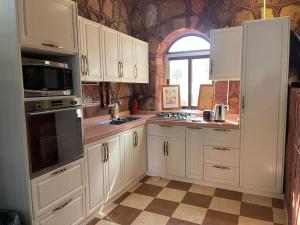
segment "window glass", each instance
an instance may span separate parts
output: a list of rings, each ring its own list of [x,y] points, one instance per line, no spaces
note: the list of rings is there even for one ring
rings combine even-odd
[[[200,37],[196,36],[186,36],[188,37],[184,37],[178,40],[173,44],[169,50],[169,53],[179,52],[192,51],[206,50],[210,49],[210,45],[208,41]]]

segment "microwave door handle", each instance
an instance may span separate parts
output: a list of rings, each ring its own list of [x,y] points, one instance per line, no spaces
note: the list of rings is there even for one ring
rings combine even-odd
[[[57,112],[61,112],[65,111],[74,110],[81,109],[81,107],[70,107],[72,108],[57,109],[51,110],[47,110],[35,112],[30,112],[26,114],[31,116],[35,115],[39,115],[53,113]]]

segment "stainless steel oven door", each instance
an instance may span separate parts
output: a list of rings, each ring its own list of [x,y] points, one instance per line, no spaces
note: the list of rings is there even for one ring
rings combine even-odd
[[[42,111],[28,112],[26,114],[27,136],[28,140],[28,148],[30,163],[30,170],[32,178],[39,176],[78,159],[83,157],[83,148],[82,125],[82,109],[79,107],[71,107],[69,108],[65,108],[45,110]]]

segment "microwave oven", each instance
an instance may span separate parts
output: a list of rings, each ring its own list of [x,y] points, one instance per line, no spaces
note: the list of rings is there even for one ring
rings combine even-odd
[[[73,82],[72,71],[68,64],[50,61],[27,58],[22,58],[22,67],[23,77],[24,93],[25,97],[36,97],[59,96],[66,96],[74,94]]]

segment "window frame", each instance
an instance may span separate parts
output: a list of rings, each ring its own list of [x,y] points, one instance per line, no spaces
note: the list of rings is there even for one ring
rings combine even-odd
[[[210,49],[206,50],[187,51],[173,52],[169,52],[169,50],[172,46],[175,43],[182,38],[189,36],[196,36],[205,40],[210,43],[208,39],[202,36],[194,35],[185,35],[174,41],[169,47],[165,57],[165,62],[166,72],[165,70],[168,86],[170,83],[170,61],[179,60],[188,60],[188,106],[181,106],[182,109],[197,109],[197,106],[192,106],[192,93],[191,89],[192,83],[192,60],[195,59],[201,59],[206,58],[210,60]]]

